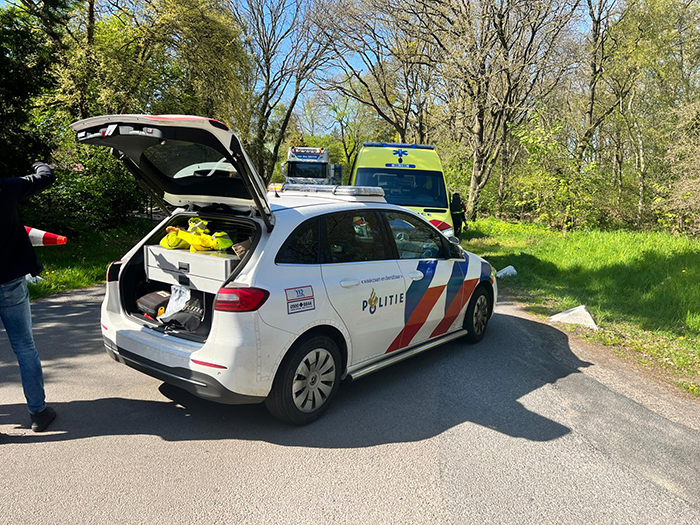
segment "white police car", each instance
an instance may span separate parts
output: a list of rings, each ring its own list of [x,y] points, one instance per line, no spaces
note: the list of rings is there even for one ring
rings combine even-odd
[[[107,272],[107,293],[102,308],[102,330],[107,351],[115,360],[207,399],[230,404],[265,402],[271,413],[284,421],[307,424],[324,414],[344,378],[355,379],[433,347],[463,336],[474,343],[483,337],[498,294],[493,269],[486,261],[448,241],[438,230],[416,214],[385,202],[381,188],[318,186],[286,186],[268,193],[235,135],[219,122],[199,117],[122,115],[90,118],[73,124],[79,142],[111,147],[156,200],[178,207]],[[186,228],[191,218],[204,219],[210,231],[225,231],[237,246],[223,252],[195,252],[158,246],[169,225]],[[146,298],[155,296],[179,305],[180,321],[172,323],[172,313],[143,310]]]

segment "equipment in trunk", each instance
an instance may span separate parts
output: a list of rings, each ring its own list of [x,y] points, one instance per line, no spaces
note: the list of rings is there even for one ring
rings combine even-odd
[[[154,245],[146,245],[144,249],[145,272],[148,280],[170,284],[176,284],[195,290],[216,294],[230,275],[240,260],[237,254],[215,251],[209,251],[192,253],[185,250],[172,250]]]
[[[202,296],[194,291],[194,295],[190,298],[182,309],[167,317],[160,318],[169,328],[174,329],[182,328],[188,332],[195,332],[201,324],[205,315]]]
[[[158,316],[162,315],[165,311],[171,295],[168,291],[154,291],[141,297],[136,301],[138,309],[144,314],[155,320]]]
[[[166,332],[174,336],[197,341],[206,341],[212,325],[215,296],[228,280],[239,271],[250,250],[259,231],[254,222],[244,218],[226,216],[214,211],[209,214],[178,213],[152,232],[141,247],[121,270],[119,279],[122,306],[127,314],[147,328]],[[212,231],[225,232],[235,244],[226,250],[192,252],[187,249],[167,249],[158,245],[169,227],[187,228],[193,217],[201,218]],[[163,315],[153,315],[142,310],[139,304],[146,295],[160,291],[171,294]],[[170,319],[176,312],[180,314],[174,319]]]

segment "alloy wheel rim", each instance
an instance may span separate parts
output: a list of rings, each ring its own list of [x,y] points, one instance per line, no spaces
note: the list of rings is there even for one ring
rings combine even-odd
[[[488,302],[485,296],[481,294],[477,299],[474,310],[473,317],[473,326],[476,334],[479,335],[485,330],[488,319]]]
[[[335,362],[332,354],[325,349],[319,348],[311,351],[302,359],[296,370],[292,386],[292,397],[297,408],[301,411],[307,413],[314,412],[324,405],[331,394],[335,381]]]

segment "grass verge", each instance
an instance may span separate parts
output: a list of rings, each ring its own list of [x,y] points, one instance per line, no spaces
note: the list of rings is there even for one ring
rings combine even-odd
[[[57,292],[83,288],[104,282],[109,263],[120,258],[153,228],[151,221],[139,221],[127,224],[117,229],[101,232],[86,232],[77,237],[68,237],[68,244],[60,246],[37,247],[36,251],[39,262],[45,267],[40,276],[44,280],[36,284],[29,284],[31,299],[41,298]]]
[[[486,258],[498,269],[513,264],[519,275],[499,280],[499,286],[527,304],[534,313],[547,316],[584,303],[601,330],[571,329],[579,335],[612,347],[622,357],[634,357],[642,366],[670,371],[674,381],[687,392],[700,397],[700,241],[659,232],[625,232],[578,231],[562,234],[537,225],[508,223],[494,219],[485,219],[471,223],[462,236],[462,243],[465,248]]]

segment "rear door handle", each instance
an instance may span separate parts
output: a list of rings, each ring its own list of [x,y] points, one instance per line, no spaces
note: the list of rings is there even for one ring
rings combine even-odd
[[[413,271],[408,274],[409,278],[413,281],[417,281],[422,279],[424,276],[423,272],[417,271]]]
[[[360,285],[360,281],[356,279],[346,279],[340,281],[340,285],[344,288],[348,288]]]

